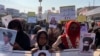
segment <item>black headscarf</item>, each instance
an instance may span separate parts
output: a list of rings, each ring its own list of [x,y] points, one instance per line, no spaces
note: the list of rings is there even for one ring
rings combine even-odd
[[[24,50],[30,50],[30,40],[28,35],[23,31],[22,26],[20,21],[16,19],[17,20],[13,20],[9,22],[8,27],[10,29],[17,29],[18,30],[17,33],[16,37],[15,42],[20,45],[23,49]],[[16,50],[16,49],[15,48],[15,50]]]
[[[22,31],[22,25],[20,21],[16,19],[11,21],[10,21],[8,25],[8,28],[11,29],[17,28],[18,31]]]
[[[40,34],[41,35],[43,32],[46,36],[46,38],[47,42],[45,43],[46,49],[47,51],[49,49],[48,42],[48,35],[46,31],[39,30],[41,31],[37,32],[36,40],[38,44],[40,50],[42,50],[43,45],[42,47],[39,43]]]

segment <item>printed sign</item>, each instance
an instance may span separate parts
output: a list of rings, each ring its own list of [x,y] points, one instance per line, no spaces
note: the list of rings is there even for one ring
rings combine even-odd
[[[62,16],[64,20],[75,20],[76,19],[75,14],[75,6],[63,6],[59,8],[61,9],[60,10],[61,16]]]
[[[28,19],[28,23],[36,23],[37,22],[37,18],[35,17],[28,17],[27,21]]]
[[[15,40],[17,32],[17,31],[9,29],[4,28],[0,28],[0,51],[12,51]]]
[[[49,27],[51,27],[56,28],[57,24],[60,20],[61,18],[60,14],[50,14],[48,17]]]
[[[45,50],[39,50],[39,51],[33,54],[33,56],[51,56],[51,52],[50,54],[49,51]]]
[[[8,27],[8,23],[12,20],[12,16],[10,15],[6,15],[8,16],[1,17],[2,21],[2,23],[6,26],[4,27]]]
[[[81,34],[82,36],[80,38],[80,51],[79,51],[81,56],[93,56],[93,47],[95,40],[95,34],[93,33],[83,33]]]

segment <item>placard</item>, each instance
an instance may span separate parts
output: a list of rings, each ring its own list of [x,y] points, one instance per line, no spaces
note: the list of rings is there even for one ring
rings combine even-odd
[[[95,33],[83,33],[81,34],[82,36],[80,38],[80,49],[79,54],[82,56],[93,56],[93,51],[94,53],[93,48],[93,47],[95,40]]]
[[[17,31],[9,29],[4,28],[0,28],[0,52],[11,51],[13,50],[13,47],[15,40],[17,32]]]
[[[56,28],[58,23],[61,19],[61,18],[60,14],[56,13],[54,14],[49,14],[48,18],[49,26],[49,27]]]
[[[36,23],[37,22],[37,18],[35,16],[33,17],[28,17],[27,21],[29,22],[27,23]]]
[[[64,6],[60,7],[60,13],[64,20],[75,20],[76,19],[75,6],[74,5],[72,6]]]
[[[8,23],[12,20],[12,16],[10,15],[6,15],[8,16],[1,17],[2,23],[6,26],[4,27],[8,27]]]
[[[37,51],[35,54],[34,52],[32,56],[51,56],[51,52],[50,54],[49,51],[45,50],[41,50]]]

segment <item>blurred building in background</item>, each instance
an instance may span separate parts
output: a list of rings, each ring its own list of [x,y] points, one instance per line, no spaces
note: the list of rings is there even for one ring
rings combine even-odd
[[[11,8],[6,8],[6,11],[8,15],[12,15],[13,18],[19,17],[20,15],[19,10]]]
[[[96,8],[100,7],[100,6],[87,6],[89,7],[78,8],[77,11],[77,15],[86,15],[87,12]]]

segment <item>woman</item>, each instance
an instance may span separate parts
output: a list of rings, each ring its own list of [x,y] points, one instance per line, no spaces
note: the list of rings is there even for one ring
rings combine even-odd
[[[65,33],[58,37],[58,38],[54,44],[52,46],[53,49],[57,49],[57,48],[60,43],[64,43],[63,44],[65,47],[65,49],[76,48],[77,48],[78,43],[79,41],[80,31],[80,27],[78,22],[72,21],[70,21],[66,23],[65,26],[65,31],[64,29]]]
[[[34,47],[36,47],[32,49],[33,52],[37,50],[49,50],[50,48],[48,44],[48,37],[47,32],[43,31],[44,30],[39,30],[37,34],[36,39],[37,42]]]
[[[15,43],[13,47],[14,50],[30,50],[30,40],[27,34],[23,31],[21,23],[19,20],[15,19],[15,20],[10,21],[8,25],[8,29],[12,29],[17,31],[17,33]]]

